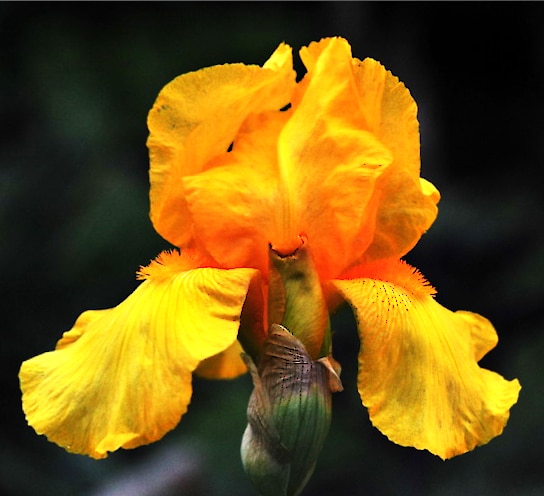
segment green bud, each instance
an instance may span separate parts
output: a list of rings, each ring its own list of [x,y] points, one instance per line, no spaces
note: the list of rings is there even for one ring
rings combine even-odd
[[[331,348],[329,315],[318,274],[307,246],[303,244],[294,253],[287,255],[281,255],[271,248],[270,255],[269,321],[269,325],[280,323],[303,343],[311,357],[315,359],[329,355]]]
[[[331,419],[331,393],[342,389],[335,362],[330,358],[324,358],[314,362],[301,342],[282,325],[273,324],[264,346],[264,350],[257,368],[249,356],[243,356],[253,378],[254,388],[248,406],[248,424],[242,440],[241,454],[245,471],[262,496],[294,496],[300,494],[314,470],[315,464],[328,432]]]

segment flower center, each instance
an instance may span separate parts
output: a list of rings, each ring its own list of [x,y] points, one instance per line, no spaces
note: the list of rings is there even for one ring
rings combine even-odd
[[[306,244],[306,236],[301,233],[295,239],[287,240],[283,242],[279,243],[269,243],[269,248],[276,254],[281,258],[287,258],[295,255],[300,248]]]

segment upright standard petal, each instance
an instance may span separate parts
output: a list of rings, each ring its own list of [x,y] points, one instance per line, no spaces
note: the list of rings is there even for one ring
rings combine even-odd
[[[339,272],[359,258],[372,241],[378,198],[374,193],[377,180],[385,171],[393,159],[392,153],[368,127],[358,106],[357,89],[353,75],[351,51],[348,43],[340,37],[321,41],[301,51],[301,57],[308,70],[293,99],[293,114],[283,129],[278,141],[278,164],[280,179],[281,197],[274,246],[279,251],[288,253],[301,234],[307,236],[315,253],[317,266],[323,279],[339,276]]]
[[[273,235],[274,218],[283,200],[279,190],[277,167],[277,137],[288,116],[288,112],[270,112],[249,117],[241,128],[231,152],[213,161],[210,168],[198,174],[185,177],[183,181],[187,204],[195,225],[199,227],[194,234],[197,241],[224,267],[254,267],[266,272],[268,264],[268,245],[274,242]]]
[[[291,48],[282,43],[263,67],[238,64],[214,66],[179,76],[163,88],[148,116],[151,189],[150,193],[151,216],[155,229],[167,240],[179,247],[187,245],[192,236],[191,219],[188,213],[182,181],[183,177],[200,172],[212,158],[225,154],[236,136],[241,125],[249,115],[279,109],[289,103],[295,83],[295,74],[292,68]]]
[[[149,277],[123,302],[115,308],[84,312],[71,330],[65,333],[54,351],[37,356],[23,363],[20,373],[24,409],[28,422],[38,432],[69,451],[101,458],[120,447],[131,448],[157,440],[177,425],[191,398],[191,374],[201,361],[227,349],[236,341],[241,311],[254,269],[223,270],[211,268],[201,268],[175,273],[167,265],[155,264],[148,273]],[[173,253],[166,258],[174,264],[182,265]]]
[[[363,403],[368,409],[371,421],[379,430],[397,444],[428,450],[444,459],[472,450],[476,446],[484,444],[501,433],[508,419],[511,406],[516,403],[520,387],[518,380],[508,381],[496,373],[480,368],[476,362],[498,343],[496,332],[488,320],[476,314],[462,311],[452,312],[438,304],[431,296],[432,291],[419,274],[411,272],[409,266],[398,262],[370,268],[371,276],[352,280],[337,280],[332,283],[353,307],[357,318],[361,339],[361,349],[359,357],[359,390]]]
[[[358,98],[358,108],[369,128],[380,141],[392,151],[393,159],[390,167],[377,183],[376,192],[380,199],[377,211],[374,238],[363,259],[367,262],[382,259],[402,257],[415,246],[421,236],[433,223],[437,214],[436,206],[441,196],[431,183],[420,179],[420,147],[419,124],[417,118],[417,106],[409,91],[402,82],[377,61],[368,58],[363,61],[354,58],[352,65]]]

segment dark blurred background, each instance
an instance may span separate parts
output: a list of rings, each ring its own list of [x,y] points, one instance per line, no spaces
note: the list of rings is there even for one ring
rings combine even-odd
[[[499,345],[481,363],[510,379],[517,376],[524,387],[504,434],[473,452],[445,462],[425,452],[394,445],[371,426],[356,391],[356,362],[358,339],[349,311],[341,312],[334,321],[336,354],[343,366],[344,393],[335,395],[333,427],[305,495],[544,495],[544,394],[544,340],[542,311],[544,259],[543,165],[544,9],[541,3],[466,2],[442,3],[291,2],[287,3],[12,3],[0,3],[0,240],[2,332],[0,494],[11,496],[84,496],[254,495],[243,473],[238,452],[251,385],[248,376],[224,383],[195,379],[192,405],[178,428],[154,445],[115,453],[100,462],[67,453],[27,427],[21,408],[17,374],[22,360],[50,349],[84,309],[114,307],[136,287],[135,270],[169,245],[155,233],[148,219],[147,135],[146,115],[161,87],[181,73],[224,62],[263,63],[282,40],[297,48],[327,35],[347,36],[357,58],[374,57],[407,84],[419,105],[422,140],[422,175],[436,184],[442,194],[438,220],[407,259],[424,273],[438,290],[438,301],[452,309],[471,309],[492,319],[500,335]]]

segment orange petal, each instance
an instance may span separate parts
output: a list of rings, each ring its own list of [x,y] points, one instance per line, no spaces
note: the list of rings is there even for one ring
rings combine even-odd
[[[348,43],[339,37],[320,42],[300,51],[308,72],[297,94],[291,119],[286,123],[278,141],[278,158],[282,204],[278,214],[276,239],[272,240],[276,249],[287,252],[300,234],[306,235],[315,254],[317,265],[323,278],[334,276],[363,253],[372,240],[377,204],[374,198],[376,181],[392,161],[391,152],[368,127],[358,107],[358,94],[353,74],[351,51]]]
[[[183,188],[186,193],[186,199],[194,222],[199,228],[195,230],[195,237],[223,267],[256,267],[266,272],[268,263],[268,246],[271,241],[275,215],[283,200],[278,191],[278,179],[276,161],[277,137],[288,115],[284,111],[249,117],[241,130],[231,152],[211,162],[211,167],[204,172],[183,178]]]
[[[395,165],[415,176],[419,176],[420,168],[420,147],[419,124],[417,118],[417,106],[409,91],[402,82],[381,64],[369,57],[362,61],[355,58],[352,63],[355,84],[357,88],[358,101],[358,109],[363,115],[368,127],[393,153]]]
[[[382,280],[367,278],[334,281],[334,286],[354,308],[361,337],[361,349],[359,357],[359,390],[363,403],[368,409],[372,423],[395,443],[420,449],[426,449],[444,459],[463,453],[487,442],[501,433],[509,417],[509,410],[517,400],[520,387],[518,380],[508,381],[498,374],[478,367],[477,361],[497,344],[497,335],[491,323],[483,317],[469,312],[452,312],[438,304],[431,296],[421,277],[416,274],[412,280],[406,279],[406,268],[399,269],[401,282],[396,281],[395,272],[389,268]]]
[[[224,270],[209,268],[196,269],[166,276],[155,267],[153,276],[146,280],[123,302],[115,308],[84,312],[71,330],[65,333],[54,351],[37,356],[23,363],[20,374],[24,408],[28,422],[38,432],[69,451],[101,458],[120,447],[131,448],[155,441],[175,427],[186,410],[192,394],[191,374],[200,362],[229,348],[236,340],[240,315],[250,281],[256,271],[249,269]]]
[[[185,246],[192,237],[191,220],[187,210],[182,182],[183,177],[200,172],[209,160],[226,153],[229,146],[235,139],[241,124],[250,114],[279,109],[288,103],[295,84],[295,74],[292,68],[291,48],[282,43],[263,67],[234,64],[214,66],[180,76],[164,87],[149,114],[148,125],[150,132],[148,143],[150,152],[151,216],[155,229],[164,237],[176,246]]]
[[[399,258],[409,252],[417,243],[434,221],[438,212],[436,205],[439,198],[438,192],[431,183],[410,175],[406,170],[392,166],[380,179],[375,192],[380,198],[377,208],[374,230],[374,238],[366,251],[362,260],[366,263],[389,258]]]
[[[309,238],[321,278],[326,279],[360,256],[371,241],[377,201],[367,202],[373,194],[375,180],[382,172],[379,162],[387,163],[388,152],[367,132],[350,125],[327,128],[327,119],[340,122],[340,115],[348,111],[338,108],[349,89],[344,83],[344,73],[334,73],[336,55],[331,54],[329,61],[319,69],[323,74],[316,74],[298,108],[282,112],[270,112],[248,117],[239,132],[232,151],[209,162],[205,171],[183,178],[187,204],[195,225],[194,236],[223,267],[250,266],[266,271],[269,243],[280,253],[289,254],[299,247],[301,235]],[[318,136],[311,133],[316,111],[318,115],[316,127],[321,129]],[[344,72],[351,70],[347,54],[342,52],[346,57]],[[324,106],[319,114],[318,102]],[[292,139],[292,143],[287,145],[284,139]],[[330,96],[329,107],[324,103]],[[341,52],[345,47],[334,47]]]
[[[353,68],[359,103],[359,109],[371,131],[392,153],[393,161],[386,174],[381,177],[375,190],[380,197],[377,213],[374,239],[365,256],[365,261],[394,257],[399,258],[408,252],[435,220],[437,213],[436,205],[439,200],[439,193],[432,184],[419,178],[420,170],[420,148],[419,125],[417,118],[417,105],[406,87],[377,61],[368,58],[361,62],[354,58]]]

